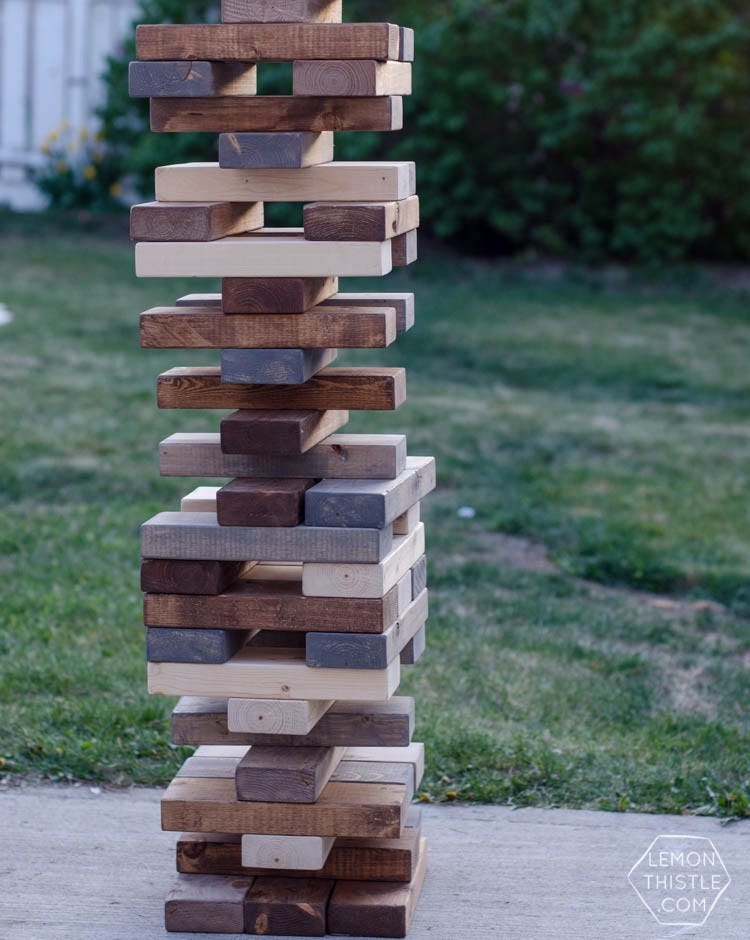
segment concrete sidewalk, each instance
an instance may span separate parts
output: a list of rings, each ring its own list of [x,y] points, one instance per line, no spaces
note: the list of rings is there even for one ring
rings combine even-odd
[[[750,935],[750,821],[723,826],[713,819],[548,810],[511,810],[499,807],[425,806],[423,827],[430,840],[430,866],[424,892],[409,936],[414,940],[649,940],[671,937],[701,937],[707,940],[746,940]],[[92,793],[87,787],[29,787],[0,790],[0,820],[5,848],[0,866],[0,939],[5,940],[184,940],[195,935],[167,934],[162,927],[163,897],[173,877],[175,834],[159,831],[159,792],[152,790]],[[628,883],[628,872],[656,836],[666,833],[711,838],[733,881],[702,928],[659,927]]]

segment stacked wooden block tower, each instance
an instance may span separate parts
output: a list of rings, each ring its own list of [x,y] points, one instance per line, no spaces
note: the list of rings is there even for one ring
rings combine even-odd
[[[412,797],[423,773],[424,745],[413,742],[414,702],[395,694],[403,665],[415,662],[424,648],[427,611],[426,566],[419,502],[436,484],[433,458],[407,456],[405,436],[339,433],[354,410],[395,410],[406,397],[402,368],[330,367],[340,348],[385,348],[414,323],[412,294],[338,292],[337,277],[383,275],[415,258],[418,210],[413,163],[333,163],[333,131],[399,129],[402,97],[410,91],[413,33],[392,24],[342,24],[340,0],[224,0],[220,25],[140,25],[130,77],[131,94],[150,98],[153,130],[219,132],[219,163],[160,167],[156,172],[156,201],[132,208],[137,275],[221,277],[221,294],[191,295],[141,314],[141,338],[144,348],[220,349],[220,366],[173,368],[158,378],[158,407],[231,410],[216,433],[176,433],[160,444],[161,474],[231,480],[220,488],[201,486],[183,499],[180,512],[160,512],[141,529],[150,693],[182,696],[173,713],[173,740],[198,747],[173,780],[162,801],[162,827],[179,832],[176,881],[164,905],[168,931],[295,935],[405,936],[424,878],[427,855]],[[293,96],[256,96],[257,63],[293,61]],[[303,202],[304,229],[264,229],[264,202]]]

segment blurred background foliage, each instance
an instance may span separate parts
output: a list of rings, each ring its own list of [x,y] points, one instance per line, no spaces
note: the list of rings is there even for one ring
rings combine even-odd
[[[337,134],[336,159],[417,159],[419,166],[419,190],[428,231],[465,252],[488,255],[554,255],[592,262],[615,258],[643,262],[696,258],[743,261],[750,259],[750,9],[740,0],[494,0],[378,0],[344,0],[347,20],[388,21],[414,26],[418,35],[414,95],[405,101],[406,134]],[[165,163],[215,159],[216,134],[149,134],[147,102],[127,98],[127,63],[135,55],[132,41],[110,65],[105,77],[109,96],[102,112],[104,135],[121,172],[130,174],[145,197],[152,192],[153,167]],[[206,0],[143,0],[140,22],[202,22],[218,20],[217,3]],[[290,73],[287,66],[264,65],[259,70],[261,94],[290,93]]]

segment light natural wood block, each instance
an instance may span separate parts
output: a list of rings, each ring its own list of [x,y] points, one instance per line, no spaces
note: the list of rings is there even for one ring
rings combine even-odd
[[[363,60],[307,60],[294,62],[293,77],[293,90],[296,96],[373,96],[410,95],[412,91],[412,71],[410,62]]]
[[[393,525],[394,536],[399,535],[405,535],[409,534],[414,530],[421,520],[421,505],[418,501],[406,511],[395,519]]]
[[[227,723],[229,732],[293,735],[307,735],[334,703],[332,700],[291,700],[283,701],[275,699],[264,700],[257,699],[229,698],[227,704]]]
[[[219,95],[230,95],[234,96],[255,95],[257,91],[257,67],[243,63],[202,62],[193,60],[188,61],[134,62],[129,63],[129,97],[181,97],[186,98]]]
[[[199,486],[181,498],[180,512],[215,512],[216,508],[216,494],[219,488],[214,486]]]
[[[221,134],[219,140],[219,165],[224,168],[245,169],[297,169],[332,162],[334,154],[334,132],[274,132],[238,132]]]
[[[306,240],[317,241],[380,241],[393,238],[418,227],[420,220],[418,196],[411,196],[404,200],[381,203],[332,203],[318,202],[304,206],[304,232]]]
[[[334,837],[302,836],[270,836],[247,834],[242,836],[241,855],[242,865],[246,867],[288,870],[308,870],[317,871],[325,865],[335,841]]]
[[[342,0],[221,0],[221,22],[226,23],[340,23],[342,19]]]
[[[171,242],[178,241],[204,242],[244,233],[262,228],[264,221],[263,203],[165,203],[151,202],[132,206],[130,217],[130,228],[131,238],[140,241]]]

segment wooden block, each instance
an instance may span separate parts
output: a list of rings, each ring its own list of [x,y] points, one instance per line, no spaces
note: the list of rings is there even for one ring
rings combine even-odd
[[[415,55],[415,38],[414,29],[407,27],[399,27],[399,49],[400,53],[399,58],[402,61],[414,61]]]
[[[349,597],[380,597],[391,589],[410,569],[424,552],[424,524],[420,523],[411,535],[394,538],[392,551],[378,564],[324,564],[304,563],[303,568],[303,594],[308,596]]]
[[[305,239],[313,241],[383,241],[414,229],[419,225],[419,196],[411,196],[404,200],[381,203],[310,203],[304,207],[304,229]]]
[[[198,695],[208,696],[225,695],[231,698],[266,698],[331,700],[356,698],[361,701],[381,701],[391,696],[398,686],[400,678],[400,664],[397,658],[383,670],[313,669],[305,664],[304,651],[246,646],[229,661],[221,665],[182,663],[148,663],[148,690],[151,695]]]
[[[237,800],[234,780],[175,777],[166,791],[161,803],[162,829],[169,831],[200,831],[242,834],[246,833],[296,835],[337,836],[356,838],[398,838],[402,830],[412,790],[400,784],[328,783],[315,804],[262,803]]]
[[[403,199],[416,192],[416,175],[414,162],[337,162],[307,168],[291,173],[285,169],[253,170],[220,168],[217,163],[195,163],[158,167],[155,172],[155,194],[157,200],[187,202],[206,201],[254,202],[258,201],[305,202],[320,200],[379,201]]]
[[[171,932],[241,933],[244,929],[245,919],[244,901],[254,879],[231,876],[180,874],[165,900],[165,928]]]
[[[181,699],[172,711],[172,739],[175,744],[193,745],[201,743],[245,745],[264,744],[277,744],[285,746],[338,746],[349,745],[405,748],[411,741],[414,729],[414,700],[408,697],[395,697],[389,700],[367,704],[359,702],[336,701],[322,716],[306,735],[298,735],[295,730],[269,733],[233,732],[228,729],[228,702],[232,699],[188,696]],[[267,703],[261,702],[261,707],[268,707]],[[271,729],[278,727],[275,721]]]
[[[176,61],[142,62],[135,61],[129,63],[129,95],[136,98],[177,97],[187,98],[226,95],[240,96],[257,94],[257,67],[240,62],[230,63],[202,61]]]
[[[316,410],[395,410],[406,400],[405,369],[389,367],[328,367],[302,385],[287,387],[270,387],[262,385],[222,384],[219,367],[176,367],[158,376],[157,399],[159,408],[196,409],[286,410],[293,409]]]
[[[400,653],[400,661],[402,665],[413,665],[420,659],[426,648],[426,630],[424,625]]]
[[[346,410],[311,411],[307,410],[269,411],[259,410],[255,411],[239,410],[221,421],[220,430],[221,452],[228,455],[268,455],[295,456],[305,454],[348,422],[349,414]]]
[[[308,734],[334,703],[332,700],[324,701],[294,701],[239,699],[230,698],[227,702],[227,726],[229,731],[247,734],[304,736]]]
[[[219,166],[223,168],[242,169],[294,169],[317,165],[332,161],[334,153],[334,136],[332,132],[248,132],[244,133],[224,133],[220,135],[218,152]]]
[[[256,632],[250,641],[251,646],[261,646],[278,648],[297,649],[301,649],[305,647],[305,634],[301,632],[285,631],[260,631]]]
[[[221,350],[221,371],[222,383],[259,383],[275,385],[302,384],[336,359],[337,350],[333,348],[301,349],[280,348],[272,349],[258,349],[236,348]]]
[[[291,61],[305,59],[359,59],[396,60],[410,52],[398,26],[385,23],[264,24],[238,24],[199,24],[139,25],[136,29],[136,55],[139,60],[192,60],[257,62],[264,61]]]
[[[345,749],[333,747],[307,747],[253,746],[239,762],[235,774],[236,793],[239,799],[257,802],[278,803],[315,803],[343,756]]]
[[[266,274],[278,277],[293,275],[318,277],[323,275],[380,276],[392,270],[390,242],[310,242],[297,235],[274,236],[263,229],[259,232],[197,243],[185,241],[159,242],[139,242],[135,245],[136,277],[252,277]]]
[[[347,748],[344,760],[351,762],[399,763],[411,765],[412,775],[414,790],[418,788],[423,777],[425,766],[425,748],[422,742],[414,742],[406,747],[360,747],[356,746]]]
[[[427,587],[427,560],[426,555],[422,555],[415,563],[411,570],[411,577],[412,597],[415,598]]]
[[[304,491],[314,484],[314,480],[295,479],[287,480],[236,479],[218,490],[216,498],[216,512],[219,526],[296,526],[301,524],[304,512]]]
[[[431,457],[408,457],[405,470],[396,479],[388,481],[362,480],[324,480],[307,491],[305,498],[305,521],[307,525],[326,526],[338,526],[379,527],[390,525],[395,519],[434,489],[436,481],[435,460]]]
[[[264,869],[314,871],[321,869],[325,864],[335,841],[333,837],[299,836],[271,836],[251,834],[242,835],[241,849],[242,855],[241,859],[242,867]]]
[[[336,293],[338,289],[338,280],[335,276],[306,278],[302,277],[291,277],[223,278],[222,283],[221,306],[225,314],[254,314],[258,315],[273,314],[302,314]]]
[[[342,0],[272,0],[221,0],[221,22],[229,23],[340,23],[342,19]]]
[[[141,588],[144,592],[186,595],[210,595],[219,594],[236,580],[254,564],[241,561],[143,559],[141,567]]]
[[[421,512],[420,503],[417,502],[394,520],[394,535],[406,535],[410,533],[414,530],[421,520]]]
[[[413,600],[412,594],[411,571],[409,571],[400,579],[392,590],[397,592],[398,596],[398,617],[404,615],[407,609],[411,604]],[[340,602],[345,599],[339,599]]]
[[[132,206],[130,217],[130,228],[131,238],[142,241],[168,242],[175,241],[203,242],[239,234],[264,227],[263,203],[163,203],[151,202]]]
[[[363,304],[369,307],[378,306],[393,307],[396,311],[396,327],[399,334],[411,329],[415,321],[414,293],[359,293],[336,293],[325,301],[321,306],[328,307],[345,307],[355,304]]]
[[[147,632],[147,659],[151,662],[206,663],[216,664],[225,663],[243,647],[248,637],[248,631],[239,631],[212,629],[149,628]]]
[[[247,895],[245,903],[245,934],[255,935],[325,936],[327,903],[333,889],[334,882],[330,880],[272,877],[256,878]]]
[[[183,497],[180,503],[180,512],[216,512],[216,494],[219,488],[212,486],[199,486]]]
[[[410,884],[372,884],[354,881],[337,881],[328,906],[328,931],[332,934],[342,934],[350,936],[403,938],[407,936],[425,878],[428,856],[426,839],[422,838],[417,869]]]
[[[337,348],[381,348],[390,345],[397,336],[395,307],[355,307],[332,309],[317,307],[301,315],[226,315],[216,306],[156,307],[140,315],[140,336],[142,348],[155,348],[285,349],[303,350],[318,349],[324,344]]]
[[[306,661],[308,666],[330,668],[384,669],[405,647],[423,627],[428,615],[428,593],[426,588],[419,597],[411,603],[403,615],[383,633],[376,634],[322,633],[308,633],[306,637]]]
[[[411,64],[407,62],[380,62],[373,60],[305,60],[294,62],[293,75],[293,93],[298,96],[371,97],[375,96],[408,95],[412,94],[412,81]]]
[[[203,756],[197,753],[185,761],[177,773],[178,777],[221,779],[233,779],[239,758],[225,757]]]
[[[221,526],[213,513],[162,512],[141,526],[141,547],[143,558],[195,559],[236,561],[257,558],[266,558],[278,561],[312,561],[343,562],[349,559],[364,563],[376,563],[388,555],[393,541],[391,529],[347,529],[300,526],[289,528],[268,528],[260,526]]]
[[[393,267],[406,266],[416,261],[418,257],[417,242],[417,229],[396,236],[391,240],[392,250],[392,263]]]

